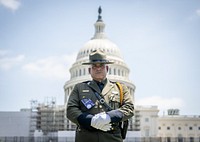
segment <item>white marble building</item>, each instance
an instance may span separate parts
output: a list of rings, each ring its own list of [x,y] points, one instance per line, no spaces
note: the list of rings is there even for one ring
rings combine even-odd
[[[168,115],[161,116],[157,119],[158,123],[158,128],[157,137],[164,137],[169,139],[172,138],[176,137],[181,142],[183,142],[187,137],[186,141],[193,142],[193,141],[198,142],[200,141],[200,116],[195,116],[181,115],[172,114]]]
[[[29,140],[30,132],[30,123],[31,113],[30,109],[25,109],[27,110],[22,110],[17,112],[17,111],[10,112],[2,111],[0,113],[0,142],[3,141],[16,141],[16,142],[21,140],[22,141],[27,141]]]

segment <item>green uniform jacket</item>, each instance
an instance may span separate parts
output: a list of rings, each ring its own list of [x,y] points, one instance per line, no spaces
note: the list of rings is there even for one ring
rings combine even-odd
[[[76,131],[76,136],[75,141],[78,142],[89,142],[87,141],[96,142],[122,142],[123,140],[121,136],[120,130],[118,129],[112,131],[104,132],[96,129],[90,126],[91,120],[91,119],[95,114],[106,111],[108,115],[109,115],[111,119],[111,123],[118,123],[118,122],[126,120],[130,118],[134,115],[134,108],[132,96],[130,94],[127,87],[123,84],[123,103],[121,107],[120,104],[120,92],[116,84],[106,79],[106,82],[102,91],[101,93],[100,89],[95,81],[90,81],[77,84],[72,91],[69,97],[67,107],[67,118],[77,125],[78,127]],[[100,103],[94,93],[94,90],[103,96],[103,97],[107,103],[114,110],[108,111],[107,111],[106,107]],[[86,99],[85,103],[81,102]],[[91,108],[89,107],[92,106]]]

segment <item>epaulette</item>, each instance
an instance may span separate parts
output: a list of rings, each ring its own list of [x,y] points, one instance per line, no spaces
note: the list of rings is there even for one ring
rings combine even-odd
[[[92,81],[89,80],[87,81],[81,82],[84,83],[88,84]]]
[[[116,81],[112,81],[110,80],[111,83],[116,84]]]
[[[110,80],[111,83],[116,83],[116,81],[112,81]]]
[[[124,83],[117,81],[111,81],[110,79],[110,82],[114,84],[119,83],[123,85],[124,85]]]

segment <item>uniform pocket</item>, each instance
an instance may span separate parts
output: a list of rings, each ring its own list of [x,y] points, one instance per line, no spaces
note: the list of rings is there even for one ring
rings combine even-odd
[[[109,104],[112,109],[114,109],[119,108],[120,104],[120,97],[119,92],[115,91],[112,91],[112,92],[109,97]]]

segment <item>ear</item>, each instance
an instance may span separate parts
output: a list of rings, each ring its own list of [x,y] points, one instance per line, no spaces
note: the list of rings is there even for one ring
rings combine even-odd
[[[107,65],[106,68],[107,73],[109,68]]]

